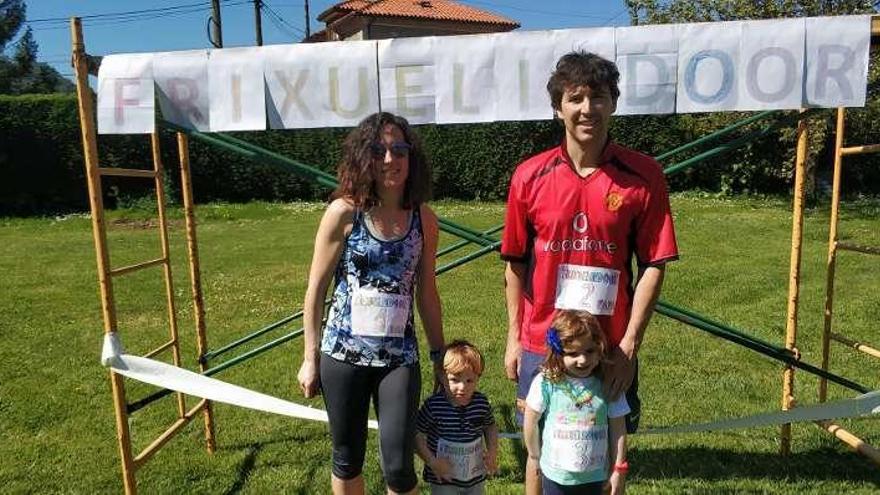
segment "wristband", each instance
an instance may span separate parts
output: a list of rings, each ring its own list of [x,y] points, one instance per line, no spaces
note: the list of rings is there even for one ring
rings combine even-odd
[[[617,473],[622,474],[624,475],[628,473],[629,469],[629,465],[628,461],[624,461],[622,462],[618,462],[614,464],[613,471]]]
[[[444,355],[444,349],[439,349],[437,350],[431,350],[429,353],[429,358],[432,363],[437,364],[442,362]]]

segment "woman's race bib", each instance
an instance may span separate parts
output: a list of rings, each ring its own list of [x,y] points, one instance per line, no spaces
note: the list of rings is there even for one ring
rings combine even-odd
[[[448,460],[452,467],[452,478],[461,481],[468,481],[480,476],[485,475],[485,465],[483,457],[483,446],[482,439],[478,438],[471,442],[451,442],[439,437],[436,452],[437,457]]]
[[[403,337],[409,316],[410,306],[410,301],[409,297],[396,294],[383,293],[371,287],[353,289],[351,300],[351,327],[353,335],[376,337]]]
[[[557,425],[552,433],[552,437],[542,447],[542,456],[546,456],[546,461],[552,468],[570,472],[587,472],[606,467],[606,460],[608,444],[607,425],[597,425],[574,427],[574,428]]]
[[[587,311],[594,315],[612,315],[615,307],[620,276],[619,270],[605,268],[567,264],[561,264],[557,271],[557,278],[555,308]]]

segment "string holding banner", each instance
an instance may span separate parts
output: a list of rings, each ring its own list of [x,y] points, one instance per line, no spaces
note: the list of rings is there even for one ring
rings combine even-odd
[[[865,106],[871,16],[830,17],[518,32],[473,35],[334,42],[147,54],[125,54],[104,56],[98,83],[99,133],[147,133],[155,129],[155,93],[166,121],[200,131],[265,130],[267,121],[273,129],[353,126],[368,115],[382,109],[399,113],[417,123],[464,123],[506,120],[545,120],[552,117],[545,86],[559,55],[582,48],[617,62],[622,77],[618,113],[627,115]]]

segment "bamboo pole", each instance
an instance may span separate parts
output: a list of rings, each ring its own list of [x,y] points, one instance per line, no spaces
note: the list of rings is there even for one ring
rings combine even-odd
[[[181,178],[181,186],[184,206],[189,267],[190,271],[191,291],[196,329],[198,360],[201,373],[206,370],[207,364],[203,358],[207,348],[205,313],[203,295],[200,274],[200,266],[196,228],[188,143],[188,137],[184,134],[178,131],[177,136]],[[206,443],[206,447],[209,453],[215,452],[216,444],[212,405],[211,401],[207,401],[204,408],[204,416]]]
[[[801,266],[803,233],[805,178],[807,151],[807,120],[802,116],[798,123],[797,131],[798,137],[795,167],[795,175],[790,266],[788,298],[785,344],[786,349],[795,352],[798,324],[798,310]],[[789,410],[793,407],[794,399],[794,366],[788,365],[784,368],[783,378],[782,410]],[[782,455],[789,455],[791,446],[791,424],[783,424],[781,428],[780,441],[780,451]]]
[[[190,411],[186,412],[160,435],[135,458],[136,467],[141,467],[182,428],[204,407],[207,405],[207,399],[201,399]]]
[[[821,368],[827,371],[830,358],[830,344],[832,328],[834,281],[835,280],[840,200],[840,194],[842,170],[842,150],[844,141],[845,123],[845,108],[837,108],[834,163],[828,247],[826,267],[826,294],[824,308],[824,319],[822,339],[822,345]],[[819,401],[824,402],[827,397],[827,379],[821,378],[819,384]]]
[[[94,105],[88,79],[88,71],[80,18],[74,17],[70,21],[73,67],[75,71],[79,113],[88,188],[102,312],[105,333],[116,331],[117,324],[107,241],[101,180],[99,170],[96,132],[94,118]],[[132,455],[131,442],[126,405],[124,382],[122,376],[110,371],[110,378],[117,434],[117,441],[121,459],[124,490],[127,495],[134,495],[137,491],[135,476],[136,467]]]
[[[178,326],[174,292],[173,276],[171,263],[166,210],[166,201],[164,187],[164,169],[161,156],[161,143],[158,129],[151,134],[151,147],[154,167],[157,207],[158,213],[161,249],[164,260],[163,269],[170,338],[173,343],[171,347],[173,364],[177,367],[181,367],[181,357]],[[177,393],[178,418],[183,418],[186,412],[186,403],[184,394]]]
[[[880,465],[880,451],[871,445],[862,440],[833,422],[827,421],[818,421],[817,425],[831,433],[836,437],[851,447],[855,451],[863,455],[871,460],[876,464]]]

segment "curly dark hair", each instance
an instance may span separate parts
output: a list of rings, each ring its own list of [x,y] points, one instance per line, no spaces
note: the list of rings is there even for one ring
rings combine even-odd
[[[605,335],[597,318],[587,311],[569,310],[557,310],[552,322],[552,326],[557,332],[563,348],[567,347],[575,340],[588,335],[596,346],[599,356],[600,366],[596,367],[594,373],[601,376],[601,371],[606,359],[608,347]],[[565,373],[565,368],[561,354],[556,354],[553,349],[548,347],[546,358],[542,370],[547,380],[554,383],[563,380]]]
[[[570,52],[562,56],[557,62],[556,67],[547,84],[547,90],[550,96],[552,106],[554,110],[559,110],[561,106],[561,100],[566,88],[587,86],[594,90],[607,87],[612,96],[612,100],[616,102],[620,93],[618,86],[619,74],[616,64],[595,54],[581,50]]]
[[[343,197],[350,199],[358,208],[368,209],[379,203],[376,183],[381,174],[381,163],[373,158],[371,145],[379,141],[384,127],[390,123],[400,129],[406,142],[411,146],[409,153],[409,168],[403,196],[403,208],[411,209],[429,200],[431,195],[432,173],[431,166],[424,153],[420,140],[405,118],[386,112],[379,112],[366,117],[348,134],[343,143],[343,156],[337,167],[337,176],[339,184],[331,196],[333,199]]]

